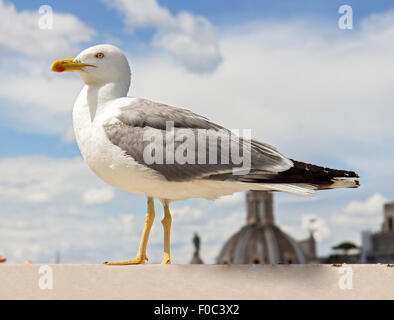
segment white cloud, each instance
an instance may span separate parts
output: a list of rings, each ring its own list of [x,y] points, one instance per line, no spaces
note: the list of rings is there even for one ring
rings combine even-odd
[[[33,192],[35,193],[30,193],[26,194],[26,199],[34,203],[42,203],[47,202],[50,200],[50,196],[49,193],[45,192]]]
[[[241,192],[240,192],[225,196],[219,198],[214,201],[214,204],[219,207],[225,207],[238,205],[245,202],[245,193]]]
[[[37,132],[47,134],[62,134],[69,142],[73,135],[70,135],[71,121],[71,113],[76,98],[82,86],[80,79],[76,78],[74,79],[62,76],[49,74],[49,64],[44,67],[46,71],[34,74],[15,71],[13,75],[2,75],[7,77],[7,81],[0,86],[0,97],[3,103],[0,112],[2,121],[8,125],[12,124],[21,131],[30,132]]]
[[[22,131],[50,134],[65,133],[71,125],[70,113],[76,97],[82,85],[81,81],[76,77],[54,75],[50,71],[50,66],[54,59],[66,58],[71,57],[79,52],[81,43],[91,40],[95,32],[76,17],[70,14],[53,13],[53,29],[41,30],[38,25],[40,17],[38,10],[30,10],[18,11],[13,4],[0,0],[0,56],[2,63],[0,77],[7,80],[1,82],[0,90],[1,118],[3,123]]]
[[[216,71],[208,75],[185,73],[183,67],[162,54],[146,57],[133,56],[131,60],[134,78],[132,92],[137,95],[178,106],[184,106],[230,128],[251,128],[254,137],[278,146],[284,154],[296,157],[318,154],[325,158],[328,154],[336,160],[354,159],[348,147],[354,143],[363,144],[364,148],[376,148],[376,141],[392,142],[394,138],[390,121],[394,114],[391,84],[394,80],[394,63],[391,58],[394,52],[391,29],[394,25],[386,24],[372,33],[367,25],[361,30],[342,38],[342,33],[331,34],[326,30],[305,27],[294,22],[281,23],[254,23],[223,30],[219,40],[224,63]],[[82,84],[76,75],[52,75],[43,72],[44,65],[34,72],[23,70],[23,61],[16,70],[8,70],[7,80],[0,89],[0,96],[15,104],[2,108],[2,119],[12,126],[51,134],[60,133],[69,140],[70,114],[72,106]],[[144,21],[148,24],[162,25],[173,15],[157,5],[158,11],[142,9],[148,2],[144,2],[135,17],[137,26],[145,26]],[[45,70],[50,66],[48,60]]]
[[[143,215],[119,214],[124,210],[122,206],[114,204],[109,208],[87,206],[86,204],[99,204],[114,198],[114,191],[92,173],[82,159],[54,159],[43,157],[21,157],[15,158],[0,159],[0,238],[0,251],[7,257],[9,262],[20,262],[26,259],[30,259],[34,262],[53,262],[56,251],[60,251],[64,262],[102,262],[106,259],[129,255],[130,246],[137,248],[139,241],[139,237],[143,224]],[[129,201],[134,197],[128,194],[124,196]]]
[[[68,142],[76,142],[74,130],[72,126],[68,126],[70,127],[66,128],[64,134],[63,132],[62,140]]]
[[[373,34],[363,31],[341,38],[340,34],[331,34],[326,30],[305,27],[293,22],[280,24],[270,23],[265,24],[259,23],[235,27],[222,33],[220,45],[224,61],[216,72],[208,76],[199,76],[187,73],[163,57],[133,58],[134,79],[132,93],[178,106],[184,106],[230,128],[252,128],[253,137],[280,146],[280,150],[286,154],[292,152],[299,156],[306,153],[311,154],[329,155],[339,161],[350,155],[348,146],[357,143],[374,147],[377,141],[394,141],[394,137],[390,120],[394,117],[394,99],[391,93],[391,84],[394,80],[394,63],[391,57],[394,53],[394,38],[382,28]]]
[[[170,53],[177,62],[181,64],[190,71],[200,73],[212,72],[217,68],[222,59],[219,50],[218,38],[215,29],[207,19],[203,17],[194,15],[188,12],[181,12],[175,16],[171,14],[168,9],[159,5],[156,0],[122,0],[108,1],[104,1],[111,7],[115,8],[124,15],[124,21],[131,31],[137,28],[146,28],[151,27],[157,30],[152,41],[153,45],[163,49]]]
[[[88,168],[82,159],[77,158],[73,159],[52,159],[44,157],[33,157],[7,158],[0,159],[0,201],[17,204],[30,203],[42,203],[57,202],[68,203],[71,197],[82,194],[87,190],[106,190],[105,184],[98,179]],[[114,194],[108,193],[112,196]]]
[[[119,260],[133,257],[137,251],[144,223],[144,217],[146,210],[144,197],[122,192],[113,193],[114,189],[110,188],[90,171],[82,159],[53,159],[45,157],[0,158],[0,247],[0,252],[7,257],[10,263],[19,262],[28,259],[36,263],[54,262],[55,253],[60,251],[62,262],[79,262],[100,263],[108,259]],[[213,263],[224,242],[245,223],[245,211],[229,211],[227,207],[222,210],[212,205],[212,201],[194,200],[183,206],[177,203],[171,206],[173,221],[171,234],[173,263],[188,263],[193,253],[191,242],[194,232],[198,232],[202,237],[203,257],[206,263]],[[163,231],[160,223],[162,208],[157,201],[156,206],[156,220],[152,229],[148,249],[149,263],[157,263],[161,262],[163,247]],[[113,200],[109,206],[103,206],[104,202]],[[133,210],[128,209],[131,203]]]
[[[176,219],[181,222],[182,221],[187,221],[191,223],[194,221],[196,221],[200,220],[203,214],[199,208],[193,208],[189,206],[186,206],[182,207],[174,207],[171,211],[173,218]]]
[[[376,193],[364,201],[352,201],[345,207],[344,211],[346,214],[355,215],[376,215],[381,213],[383,209],[383,205],[388,200],[379,193]]]
[[[364,201],[352,201],[347,204],[343,210],[338,212],[333,215],[332,219],[333,223],[339,226],[355,227],[361,230],[368,230],[372,228],[376,229],[380,223],[383,210],[383,205],[388,200],[379,193],[375,193]]]
[[[38,10],[34,11],[30,11],[26,10],[18,12],[13,4],[0,0],[0,45],[3,49],[29,56],[36,57],[43,55],[70,54],[77,48],[79,43],[87,41],[91,39],[95,32],[76,17],[70,14],[63,14],[53,13],[53,29],[41,30],[38,24],[40,17]]]
[[[124,216],[114,216],[100,212],[94,212],[85,209],[84,215],[78,216],[67,215],[63,206],[59,206],[54,210],[50,210],[50,206],[42,206],[38,209],[31,208],[28,212],[22,212],[5,217],[3,211],[1,215],[0,234],[0,250],[8,259],[9,263],[21,263],[25,258],[37,263],[53,263],[56,252],[60,252],[63,263],[81,262],[86,263],[101,263],[109,259],[122,259],[131,257],[130,246],[136,250],[139,240],[138,224],[130,223],[126,229]]]
[[[112,201],[115,195],[113,188],[109,187],[105,187],[101,188],[91,188],[84,192],[83,195],[83,200],[85,204],[90,205],[103,204]]]
[[[56,251],[61,252],[63,262],[82,262],[99,263],[108,259],[115,260],[133,257],[137,251],[144,222],[144,217],[146,210],[144,197],[117,191],[110,205],[91,206],[86,204],[101,202],[105,197],[108,202],[112,197],[109,187],[92,173],[81,159],[53,159],[42,157],[6,158],[0,161],[0,251],[12,262],[20,262],[27,259],[37,262],[52,262]],[[196,199],[185,202],[178,202],[171,205],[173,220],[171,232],[173,263],[188,263],[193,253],[192,238],[194,233],[198,231],[202,241],[202,257],[206,263],[214,263],[224,243],[246,223],[246,210],[244,205],[238,210],[234,210],[234,205],[219,206],[210,201]],[[286,217],[286,222],[278,224],[281,228],[299,240],[307,237],[312,217],[316,236],[319,241],[319,253],[326,252],[337,240],[349,239],[355,242],[364,226],[376,226],[381,219],[366,213],[362,217],[362,224],[356,224],[359,218],[356,214],[345,213],[343,208],[340,218],[347,217],[344,225],[334,213],[328,224],[321,209],[321,197],[315,196],[319,199],[309,204],[299,203],[286,210],[286,205],[277,204],[278,217]],[[162,215],[161,205],[156,201],[156,218],[149,241],[148,254],[150,263],[159,263],[162,257],[163,243],[163,231],[160,222]],[[304,214],[307,205],[309,211],[316,210],[320,215]],[[240,206],[244,199],[244,193],[239,193],[237,202]],[[95,196],[86,197],[86,190]]]

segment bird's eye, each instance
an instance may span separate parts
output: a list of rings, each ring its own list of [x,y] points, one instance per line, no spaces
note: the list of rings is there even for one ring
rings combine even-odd
[[[104,58],[104,53],[100,52],[96,54],[95,57],[100,59]]]

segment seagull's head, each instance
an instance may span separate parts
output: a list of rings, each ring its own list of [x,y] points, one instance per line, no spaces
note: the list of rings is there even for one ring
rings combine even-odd
[[[120,49],[112,45],[107,44],[103,44],[88,48],[81,52],[77,57],[69,59],[57,60],[51,65],[51,70],[55,72],[74,71],[78,73],[86,84],[97,84],[116,83],[129,84],[131,74],[129,65],[126,57]]]

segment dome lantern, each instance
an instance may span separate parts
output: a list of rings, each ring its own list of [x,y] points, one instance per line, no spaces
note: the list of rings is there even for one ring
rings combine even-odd
[[[251,191],[246,194],[247,206],[247,224],[261,224],[259,225],[268,224],[274,224],[273,205],[273,197],[272,193],[255,191]]]

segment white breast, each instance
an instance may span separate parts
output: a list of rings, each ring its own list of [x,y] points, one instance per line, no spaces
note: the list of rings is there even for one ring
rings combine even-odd
[[[144,168],[129,157],[118,147],[112,144],[107,138],[103,126],[104,123],[110,121],[116,121],[116,115],[118,111],[115,104],[103,105],[96,110],[94,120],[91,121],[91,113],[87,102],[86,95],[87,87],[83,88],[74,106],[73,113],[73,122],[75,135],[79,148],[84,159],[92,171],[107,183],[117,188],[130,192],[146,194],[146,181],[152,179],[152,170]]]

